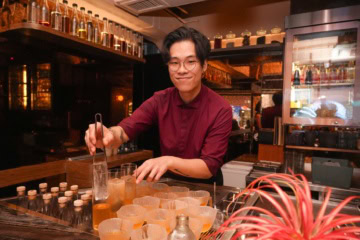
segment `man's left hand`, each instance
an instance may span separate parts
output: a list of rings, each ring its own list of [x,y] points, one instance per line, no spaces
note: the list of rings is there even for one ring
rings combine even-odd
[[[137,175],[136,183],[140,183],[147,175],[147,181],[151,182],[158,181],[165,172],[169,169],[172,164],[174,160],[174,157],[168,156],[164,156],[160,157],[146,160],[136,171],[136,177]]]

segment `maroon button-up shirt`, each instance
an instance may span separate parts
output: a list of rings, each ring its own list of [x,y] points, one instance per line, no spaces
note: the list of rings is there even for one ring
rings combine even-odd
[[[173,87],[155,93],[152,97],[147,100],[128,118],[121,121],[118,125],[122,127],[130,139],[134,139],[138,134],[146,130],[153,125],[158,125],[160,138],[161,155],[166,156],[174,156],[186,159],[201,158],[205,163],[214,177],[223,163],[223,158],[227,150],[228,140],[232,125],[232,110],[230,105],[220,96],[202,84],[200,92],[192,102],[185,104],[182,100],[177,89]]]

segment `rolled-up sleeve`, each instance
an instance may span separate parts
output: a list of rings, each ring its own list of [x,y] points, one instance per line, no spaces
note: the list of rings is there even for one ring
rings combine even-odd
[[[122,120],[122,121],[117,125],[122,127],[129,138],[131,140],[133,139],[141,133],[149,129],[152,125],[157,124],[156,104],[154,103],[156,102],[155,95],[147,100],[137,109],[134,112],[131,116]]]
[[[206,164],[210,172],[215,176],[218,170],[223,164],[223,159],[226,153],[228,145],[228,140],[230,135],[232,124],[232,110],[230,106],[227,108],[220,110],[217,117],[209,131],[204,141],[201,153],[201,158]]]

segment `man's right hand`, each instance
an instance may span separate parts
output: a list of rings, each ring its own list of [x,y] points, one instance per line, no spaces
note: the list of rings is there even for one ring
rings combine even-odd
[[[93,155],[96,153],[96,148],[112,147],[113,143],[114,143],[115,139],[114,133],[108,128],[104,126],[103,127],[103,131],[104,135],[102,139],[102,136],[101,123],[97,123],[97,128],[95,131],[95,124],[90,124],[88,129],[85,134],[85,141],[89,150],[90,154]]]

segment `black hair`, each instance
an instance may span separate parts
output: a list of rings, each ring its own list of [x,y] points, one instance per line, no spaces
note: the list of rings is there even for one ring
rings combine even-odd
[[[275,106],[281,105],[282,103],[283,98],[282,96],[282,92],[279,92],[275,93],[272,97],[273,103],[274,101]]]
[[[210,44],[208,38],[198,31],[192,28],[187,27],[183,26],[183,27],[178,28],[172,32],[169,33],[165,38],[163,42],[163,46],[162,53],[165,63],[168,63],[170,60],[170,49],[173,44],[180,41],[189,40],[193,42],[195,46],[196,56],[199,60],[201,64],[201,66],[203,66],[205,62],[205,60],[207,60],[211,49]]]

